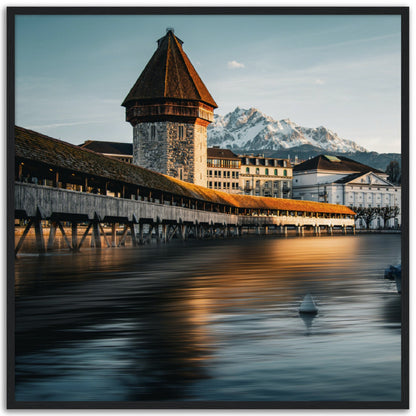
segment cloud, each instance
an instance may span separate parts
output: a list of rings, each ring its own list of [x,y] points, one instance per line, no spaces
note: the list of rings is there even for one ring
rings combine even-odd
[[[227,67],[230,69],[234,69],[243,68],[246,66],[242,63],[240,63],[234,60],[233,61],[229,61],[227,64]]]
[[[320,85],[322,85],[326,83],[321,79],[316,79],[315,82],[315,84]]]

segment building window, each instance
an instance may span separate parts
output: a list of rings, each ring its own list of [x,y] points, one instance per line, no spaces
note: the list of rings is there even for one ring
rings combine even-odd
[[[274,175],[277,176],[278,174],[278,170],[276,169],[274,169]]]
[[[287,171],[286,168],[283,172],[283,176],[287,176]]]
[[[236,179],[239,179],[239,172],[236,172]]]
[[[261,172],[259,172],[259,168],[256,168],[256,173],[257,175]]]
[[[268,175],[269,174],[269,170],[267,167],[265,170],[265,175]]]
[[[250,172],[250,171],[249,167],[246,167],[246,173],[249,174]]]
[[[184,126],[178,126],[178,135],[179,139],[182,139],[184,136]]]
[[[156,128],[153,124],[151,127],[151,138],[154,139],[156,135]]]

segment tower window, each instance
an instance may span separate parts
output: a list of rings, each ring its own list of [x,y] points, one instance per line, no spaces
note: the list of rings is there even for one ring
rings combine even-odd
[[[151,127],[151,138],[154,139],[156,135],[156,128],[153,124]]]
[[[184,136],[184,126],[179,126],[178,129],[178,136],[181,140]]]

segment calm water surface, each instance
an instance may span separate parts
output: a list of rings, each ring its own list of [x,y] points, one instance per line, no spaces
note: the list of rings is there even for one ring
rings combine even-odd
[[[42,256],[21,254],[16,261],[16,400],[21,401],[62,401],[223,400],[262,400],[291,401],[328,400],[361,401],[400,400],[401,352],[400,298],[393,283],[383,278],[385,266],[400,261],[400,235],[379,235],[194,241],[151,247],[108,249],[86,249],[75,255],[63,252]],[[303,296],[310,291],[316,300],[320,312],[313,318],[300,317],[298,308]]]

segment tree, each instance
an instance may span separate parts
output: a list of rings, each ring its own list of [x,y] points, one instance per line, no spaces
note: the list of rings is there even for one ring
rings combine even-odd
[[[383,218],[384,224],[384,228],[387,228],[387,223],[391,218],[395,218],[399,215],[400,211],[398,207],[396,206],[391,206],[387,207],[384,207],[380,208],[380,212],[379,215]]]
[[[398,161],[394,160],[392,160],[387,167],[385,172],[389,175],[388,178],[389,181],[396,185],[400,185],[401,181],[401,169]]]
[[[353,207],[352,210],[356,212],[356,219],[361,219],[365,222],[366,229],[368,229],[372,221],[380,215],[380,208],[370,207]]]

